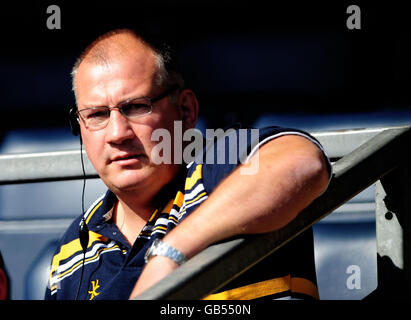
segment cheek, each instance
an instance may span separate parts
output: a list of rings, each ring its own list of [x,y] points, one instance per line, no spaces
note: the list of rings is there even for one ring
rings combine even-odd
[[[148,158],[150,163],[150,166],[156,166],[159,164],[158,157],[158,150],[157,150],[160,143],[162,143],[162,139],[157,139],[159,130],[163,130],[163,128],[161,127],[150,127],[143,131],[145,132],[140,132],[139,140],[144,149],[144,151]],[[161,137],[164,134],[160,134]]]
[[[139,128],[139,138],[141,143],[144,147],[144,150],[152,166],[157,166],[164,163],[167,164],[173,161],[174,157],[174,121],[175,117],[167,117],[158,114],[154,114],[154,117],[150,118],[150,121],[146,122],[146,125]]]
[[[177,111],[175,107],[171,107],[165,110],[164,110],[161,116],[159,116],[157,124],[157,128],[161,128],[168,131],[172,137],[173,135],[174,137],[174,130],[176,129],[178,133],[182,131],[183,125],[181,116]]]
[[[167,132],[172,138],[174,134],[174,120],[177,118],[170,114],[161,114],[153,113],[151,118],[147,121],[145,125],[138,128],[139,129],[134,132],[138,132],[138,136],[141,142],[146,146],[153,146],[159,143],[158,139],[153,138],[158,135],[162,136],[164,132]]]

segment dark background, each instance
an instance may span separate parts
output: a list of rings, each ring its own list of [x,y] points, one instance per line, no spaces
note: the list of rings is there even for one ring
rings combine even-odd
[[[180,50],[179,58],[188,84],[198,95],[202,115],[207,121],[208,127],[222,127],[237,120],[251,125],[259,115],[269,112],[296,112],[325,113],[404,109],[410,107],[410,46],[408,9],[396,2],[381,3],[358,1],[165,1],[117,1],[49,1],[15,2],[1,7],[0,96],[1,125],[0,136],[11,129],[67,126],[67,111],[74,101],[71,89],[70,73],[72,65],[84,46],[100,34],[113,28],[130,27],[139,28],[144,27],[168,37]],[[351,3],[361,7],[361,30],[347,30],[347,8]],[[45,10],[54,3],[61,8],[61,30],[49,30],[45,24],[49,15]]]

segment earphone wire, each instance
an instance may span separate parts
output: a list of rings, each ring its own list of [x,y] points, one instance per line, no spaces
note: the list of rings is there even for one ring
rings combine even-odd
[[[81,163],[83,175],[82,198],[81,197],[82,210],[82,218],[80,230],[79,234],[80,238],[80,242],[82,246],[83,251],[83,255],[81,272],[80,279],[78,284],[77,291],[75,298],[76,301],[78,298],[83,277],[85,261],[86,252],[87,248],[87,244],[84,247],[82,239],[81,240],[82,234],[82,228],[86,228],[87,229],[87,227],[84,215],[85,215],[84,202],[85,192],[86,180],[86,176],[83,157],[82,139],[80,135],[80,153]],[[88,243],[88,237],[87,235],[87,243]],[[87,231],[86,229],[87,234],[88,235],[88,229]]]

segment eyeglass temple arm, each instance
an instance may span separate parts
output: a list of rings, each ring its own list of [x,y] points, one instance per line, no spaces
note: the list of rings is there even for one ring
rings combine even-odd
[[[173,85],[158,96],[149,100],[152,102],[155,102],[163,98],[168,95],[175,90],[180,88],[181,87],[177,84],[175,84]]]

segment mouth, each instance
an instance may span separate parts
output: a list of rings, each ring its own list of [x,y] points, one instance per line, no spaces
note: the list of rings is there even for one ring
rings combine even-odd
[[[125,154],[121,155],[118,155],[114,157],[111,161],[111,163],[113,163],[117,164],[121,166],[126,166],[135,164],[141,161],[141,159],[145,156],[142,154]]]

